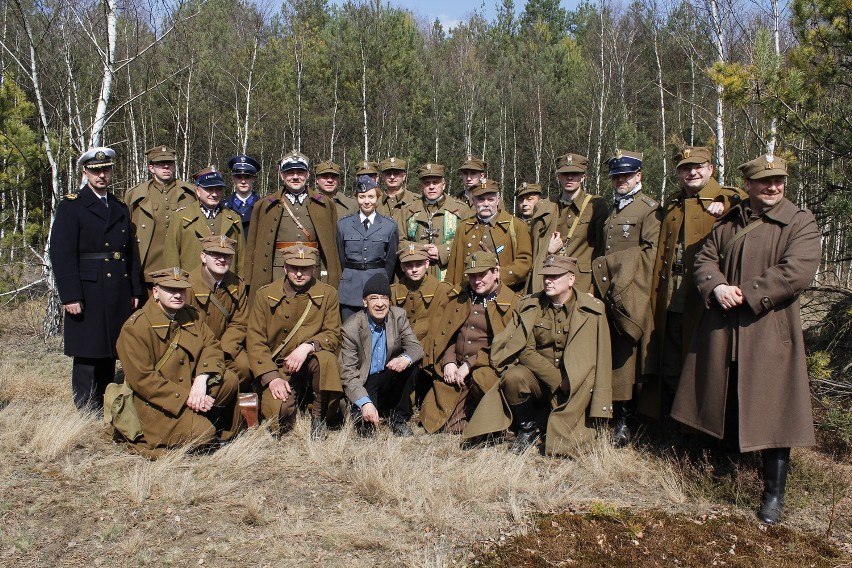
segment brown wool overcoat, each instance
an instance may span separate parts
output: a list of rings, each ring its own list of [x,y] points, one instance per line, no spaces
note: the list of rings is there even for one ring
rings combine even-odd
[[[431,364],[430,371],[434,377],[432,387],[423,401],[420,412],[420,419],[427,432],[438,432],[446,423],[456,406],[460,391],[458,385],[449,385],[443,381],[443,369],[440,363],[443,353],[451,344],[455,344],[457,334],[471,313],[469,287],[453,288],[449,294],[448,303],[431,323],[431,343],[424,346],[428,360]],[[501,332],[511,320],[512,312],[517,306],[520,297],[506,286],[501,286],[496,298],[487,304],[486,313],[491,328],[489,336],[493,337]],[[471,380],[477,383],[478,388],[485,393],[498,385],[499,379],[491,363],[490,354],[490,346],[480,350],[471,372]]]
[[[154,180],[149,180],[135,186],[127,191],[125,195],[125,202],[130,211],[131,221],[135,231],[144,279],[148,281],[147,273],[165,268],[165,264],[159,265],[153,265],[150,258],[155,257],[163,258],[167,232],[169,227],[180,216],[178,211],[197,201],[194,187],[180,180],[173,182],[169,187],[168,193],[172,198],[168,206],[162,207],[158,204],[153,203],[149,196],[151,192],[157,191]]]
[[[461,221],[471,215],[471,210],[466,204],[451,196],[445,195],[440,206],[431,217],[432,228],[436,233],[431,242],[438,247],[439,261],[430,265],[430,273],[439,279],[443,281],[450,258],[451,247]],[[425,200],[421,197],[409,205],[402,208],[395,219],[397,223],[400,237],[399,250],[403,250],[411,243],[428,244],[430,239],[426,236],[429,229],[430,217]]]
[[[552,455],[568,455],[579,445],[595,439],[596,431],[592,418],[612,418],[611,362],[609,329],[602,302],[584,293],[577,294],[568,328],[565,349],[559,368],[537,351],[535,328],[542,323],[542,314],[549,304],[547,297],[541,292],[522,299],[508,326],[494,338],[491,354],[495,367],[502,370],[514,363],[525,366],[554,393],[550,401],[551,409],[547,424],[545,451]],[[463,434],[464,439],[504,430],[512,423],[511,409],[498,389],[492,389],[481,401]],[[557,388],[566,375],[570,383],[570,392],[567,397]]]
[[[653,325],[649,302],[652,274],[660,228],[660,208],[658,202],[639,191],[629,204],[620,211],[613,205],[603,227],[600,239],[602,255],[593,261],[593,276],[597,294],[606,304],[612,345],[613,370],[612,383],[614,401],[632,400],[633,385],[640,376],[650,330]]]
[[[721,257],[724,247],[745,224],[745,203],[736,206],[716,224],[695,260],[695,280],[705,307],[688,352],[672,411],[672,418],[717,438],[724,438],[726,398],[730,365],[735,355],[738,368],[737,400],[740,451],[751,451],[775,447],[809,446],[815,443],[805,349],[801,325],[799,296],[812,281],[820,261],[820,231],[811,212],[800,208],[785,198],[764,214],[764,224],[737,240],[727,255]],[[727,313],[716,303],[712,290],[720,284],[737,285],[743,293],[745,303]]]
[[[200,266],[201,240],[213,234],[206,218],[200,209],[200,205],[196,202],[189,205],[184,209],[178,212],[177,217],[170,225],[166,235],[164,255],[166,267],[178,266],[190,272]],[[243,263],[246,255],[245,250],[245,243],[241,218],[239,214],[227,208],[222,208],[219,214],[219,230],[217,235],[223,235],[236,241],[236,248],[231,269],[237,276],[243,277]]]
[[[542,200],[536,205],[530,225],[533,255],[532,269],[529,275],[527,286],[528,292],[537,292],[542,290],[542,280],[539,272],[548,254],[547,249],[552,233],[559,230],[563,241],[568,238],[568,234],[588,194],[582,188],[575,199],[569,204],[560,203],[559,196],[553,196],[546,200]],[[592,262],[596,255],[603,223],[607,216],[607,206],[605,200],[598,196],[592,195],[578,222],[575,230],[565,249],[564,255],[577,258],[578,268],[574,288],[577,292],[592,292]],[[560,230],[560,220],[566,208],[571,209],[565,214],[564,231]]]
[[[501,209],[490,224],[486,225],[478,222],[475,215],[460,222],[451,249],[448,267],[444,280],[456,287],[467,281],[464,271],[465,262],[470,254],[483,250],[497,253],[500,268],[501,282],[515,291],[522,291],[530,271],[532,259],[532,246],[528,227],[522,220]]]
[[[143,437],[133,445],[143,450],[158,452],[167,447],[210,442],[216,434],[216,428],[206,414],[197,413],[185,406],[195,376],[205,373],[218,375],[219,379],[208,384],[208,393],[225,416],[236,414],[237,377],[231,373],[225,372],[223,350],[197,309],[187,306],[178,311],[175,322],[171,322],[155,301],[151,300],[133,314],[124,325],[116,346],[125,374],[126,383],[134,392],[134,404],[142,426]],[[158,371],[155,367],[174,341],[176,327],[179,323],[181,331],[175,348]]]
[[[280,201],[284,198],[283,189],[276,193],[258,200],[253,207],[247,240],[244,276],[252,297],[259,288],[272,282],[275,244],[279,223],[293,223]],[[338,285],[342,271],[338,254],[336,234],[337,212],[336,204],[322,194],[311,190],[307,199],[307,209],[315,230],[315,238],[318,243],[322,264],[328,272],[327,283],[334,287]]]

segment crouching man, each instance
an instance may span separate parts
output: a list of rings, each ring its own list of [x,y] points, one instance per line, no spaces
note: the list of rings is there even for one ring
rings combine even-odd
[[[284,262],[285,276],[257,289],[250,312],[247,336],[247,349],[252,372],[262,386],[261,399],[261,416],[274,421],[270,428],[278,435],[292,429],[299,404],[306,405],[311,401],[311,436],[315,439],[322,437],[327,422],[338,420],[338,405],[342,391],[337,359],[340,342],[340,316],[338,295],[334,288],[316,280],[314,276],[319,255],[316,249],[300,244],[283,249],[281,258]]]
[[[358,312],[343,324],[340,358],[341,378],[346,395],[352,403],[352,417],[359,432],[363,435],[370,435],[379,424],[380,416],[386,417],[394,435],[405,437],[413,435],[408,423],[411,416],[411,393],[418,368],[417,363],[423,358],[423,349],[412,329],[405,312],[402,308],[390,306],[390,285],[385,274],[375,274],[363,286],[363,300],[366,310]]]
[[[610,336],[603,303],[587,294],[574,292],[573,287],[577,271],[576,258],[552,255],[546,257],[539,272],[543,278],[544,290],[522,299],[510,325],[493,340],[492,359],[500,368],[504,368],[499,389],[502,400],[497,397],[496,391],[483,400],[473,417],[464,438],[468,439],[504,429],[511,423],[517,434],[510,451],[521,453],[538,442],[541,427],[546,430],[545,453],[552,455],[569,455],[578,446],[594,439],[596,431],[592,420],[596,418],[612,418],[612,402]],[[501,407],[503,411],[503,417],[495,416]]]
[[[240,417],[236,405],[238,379],[232,372],[226,371],[221,346],[197,309],[185,305],[187,291],[191,285],[186,272],[176,267],[150,273],[148,277],[153,285],[153,300],[132,315],[124,325],[118,339],[117,346],[127,385],[133,392],[133,402],[141,428],[141,437],[129,441],[142,454],[155,459],[167,448],[186,445],[197,446],[231,438],[240,427]]]

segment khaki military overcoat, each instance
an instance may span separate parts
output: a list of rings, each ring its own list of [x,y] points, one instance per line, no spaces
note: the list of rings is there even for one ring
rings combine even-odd
[[[247,255],[244,276],[252,297],[260,287],[272,282],[275,251],[275,244],[279,223],[293,223],[280,201],[285,198],[283,189],[275,194],[264,198],[255,203],[247,237]],[[327,284],[337,287],[342,271],[337,249],[336,234],[337,211],[335,203],[324,195],[311,190],[306,202],[308,213],[315,229],[315,238],[318,243],[321,260],[328,273]]]
[[[125,195],[125,202],[130,211],[131,222],[134,228],[144,279],[149,282],[147,274],[167,267],[163,258],[167,233],[170,226],[179,215],[178,211],[197,201],[194,187],[180,180],[173,181],[165,191],[169,203],[161,204],[151,197],[153,191],[159,193],[158,185],[154,180],[148,180],[128,190]],[[158,258],[160,262],[153,261]]]
[[[434,378],[432,388],[427,394],[420,409],[420,419],[427,432],[436,432],[444,426],[456,407],[461,390],[457,385],[451,385],[443,382],[443,369],[440,363],[441,357],[445,350],[456,341],[456,335],[470,316],[471,308],[469,287],[451,289],[447,305],[430,324],[432,340],[430,344],[424,345]],[[492,338],[501,332],[511,320],[512,311],[517,307],[519,296],[506,286],[501,286],[495,300],[488,303],[486,307],[487,318],[491,328],[489,334]],[[480,350],[471,372],[471,379],[484,394],[499,384],[499,379],[491,363],[490,346]]]
[[[593,278],[598,295],[606,304],[612,344],[613,374],[612,381],[614,401],[632,400],[633,385],[640,376],[650,330],[653,325],[649,302],[652,274],[660,228],[660,210],[658,202],[639,191],[629,204],[620,211],[613,205],[603,227],[600,239],[602,255],[593,261]]]
[[[449,300],[449,293],[452,289],[451,285],[445,282],[438,281],[433,275],[427,274],[417,287],[408,288],[405,277],[391,286],[391,304],[404,309],[414,332],[421,344],[426,345],[426,337],[434,331],[430,328],[430,323],[443,309]],[[424,367],[430,363],[427,355],[423,362]]]
[[[186,402],[195,376],[207,373],[218,377],[208,383],[208,394],[215,399],[215,409],[233,425],[239,424],[239,411],[235,408],[238,385],[237,376],[225,371],[223,352],[220,345],[196,308],[187,306],[178,311],[174,322],[170,321],[156,302],[148,301],[143,308],[133,313],[123,327],[117,343],[117,349],[125,375],[125,381],[134,393],[134,404],[142,427],[143,437],[132,444],[151,457],[155,456],[165,448],[188,444],[202,444],[211,441],[217,432],[208,412],[203,414],[188,409]],[[156,371],[159,361],[169,350],[170,355]],[[177,336],[176,350],[169,349]],[[179,324],[180,336],[175,334]]]
[[[579,445],[594,440],[596,431],[592,418],[612,418],[612,406],[610,336],[603,303],[585,293],[577,294],[568,326],[564,353],[558,367],[537,351],[536,334],[542,332],[543,320],[542,314],[549,304],[549,299],[540,292],[522,299],[508,327],[494,338],[491,354],[493,363],[500,370],[514,364],[524,365],[541,381],[547,385],[551,394],[551,410],[547,423],[545,451],[549,454],[568,455]],[[512,421],[512,412],[499,389],[492,389],[481,401],[462,437],[466,439],[507,429]],[[565,376],[570,382],[570,391],[567,396],[558,388]]]
[[[543,286],[540,270],[548,254],[547,249],[552,233],[559,231],[564,242],[568,238],[568,234],[579,214],[576,229],[564,249],[556,254],[577,258],[578,270],[573,288],[579,292],[592,292],[592,261],[598,253],[597,249],[603,224],[608,212],[606,202],[599,196],[587,194],[582,188],[570,203],[561,202],[559,196],[553,196],[537,204],[530,222],[533,256],[532,269],[528,277],[527,288],[528,292],[537,292],[542,290]],[[585,209],[581,205],[590,197]]]
[[[502,209],[489,224],[479,223],[475,215],[461,221],[452,244],[447,271],[444,280],[457,287],[468,280],[464,273],[465,262],[470,254],[484,250],[497,253],[500,268],[501,282],[513,290],[520,291],[524,288],[530,271],[532,260],[532,244],[530,239],[529,228],[524,222]]]
[[[785,198],[763,214],[764,223],[738,240],[726,255],[721,255],[726,245],[746,223],[744,203],[736,206],[716,224],[695,260],[695,280],[705,307],[688,352],[672,411],[672,418],[717,438],[724,438],[726,398],[731,362],[736,357],[738,369],[737,393],[740,450],[745,452],[769,448],[813,445],[815,441],[805,349],[802,331],[799,296],[812,281],[820,262],[820,231],[811,212],[800,208]],[[712,290],[720,284],[737,285],[744,297],[744,304],[726,313],[715,301]]]
[[[202,249],[200,240],[213,235],[209,222],[202,212],[199,203],[195,202],[178,212],[177,219],[172,221],[166,235],[164,255],[166,267],[178,266],[190,272],[201,265],[200,256]],[[236,241],[236,247],[231,269],[237,276],[243,276],[243,263],[246,257],[242,221],[240,215],[236,212],[222,207],[218,215],[219,230],[216,234],[225,236]]]

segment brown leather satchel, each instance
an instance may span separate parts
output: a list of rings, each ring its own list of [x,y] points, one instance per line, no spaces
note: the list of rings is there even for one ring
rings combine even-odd
[[[247,427],[251,428],[257,426],[259,421],[258,396],[256,393],[239,393],[238,398],[238,403],[242,417]]]

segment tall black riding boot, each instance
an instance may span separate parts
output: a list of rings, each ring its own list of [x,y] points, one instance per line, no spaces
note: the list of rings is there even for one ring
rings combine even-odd
[[[516,454],[522,454],[530,447],[535,445],[539,437],[539,430],[537,422],[535,420],[535,403],[532,398],[529,398],[522,403],[515,405],[510,405],[513,417],[513,426],[516,430],[516,437],[509,450]]]
[[[633,410],[631,401],[619,401],[613,403],[614,417],[615,422],[611,437],[611,445],[617,448],[622,448],[628,445],[632,437],[631,422],[632,424]]]
[[[764,488],[761,505],[757,515],[762,522],[771,525],[779,522],[784,509],[784,498],[790,455],[790,448],[773,448],[762,451]]]

